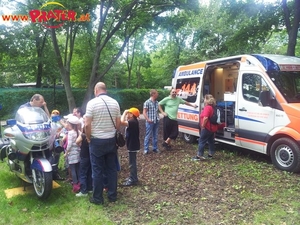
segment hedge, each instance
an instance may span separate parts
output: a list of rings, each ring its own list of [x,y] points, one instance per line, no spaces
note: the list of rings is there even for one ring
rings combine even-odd
[[[13,118],[19,106],[29,101],[34,94],[38,93],[44,96],[47,105],[50,112],[54,109],[58,109],[62,115],[67,115],[69,112],[67,100],[65,90],[61,88],[56,89],[50,88],[0,88],[0,105],[2,106],[0,112],[0,120],[7,120],[5,119]],[[143,105],[144,101],[149,98],[149,93],[150,89],[108,89],[108,95],[112,97],[118,101],[120,105],[121,111],[131,107],[137,107],[142,113]],[[77,107],[81,107],[86,90],[87,89],[73,89],[72,91],[74,96]],[[159,94],[158,101],[165,97],[169,95],[169,90],[162,90],[158,90]]]

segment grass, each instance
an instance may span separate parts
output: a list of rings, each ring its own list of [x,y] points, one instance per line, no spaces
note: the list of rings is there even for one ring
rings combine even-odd
[[[71,185],[65,182],[57,182],[62,186],[53,190],[49,198],[44,201],[39,200],[34,193],[17,196],[7,199],[4,190],[21,186],[22,182],[9,170],[5,162],[0,162],[0,224],[16,225],[27,224],[37,225],[44,224],[72,225],[81,224],[103,224],[107,225],[124,224],[145,224],[149,225],[168,224],[194,224],[213,225],[217,224],[232,225],[288,225],[299,224],[300,216],[300,188],[299,175],[277,170],[264,156],[245,152],[220,148],[216,155],[216,159],[204,162],[191,162],[190,158],[194,153],[197,146],[185,144],[178,139],[178,146],[182,145],[184,150],[175,150],[171,152],[163,152],[158,155],[151,154],[147,156],[138,155],[138,166],[142,184],[131,188],[118,187],[119,197],[117,203],[105,203],[104,207],[90,204],[87,197],[76,198],[71,190]],[[120,181],[128,174],[126,151],[120,151],[122,170],[119,175]]]

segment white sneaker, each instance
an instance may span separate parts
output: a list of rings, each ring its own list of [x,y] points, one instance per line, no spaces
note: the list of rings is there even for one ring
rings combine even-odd
[[[86,193],[85,194],[81,192],[80,192],[76,194],[76,197],[81,197],[89,195]]]

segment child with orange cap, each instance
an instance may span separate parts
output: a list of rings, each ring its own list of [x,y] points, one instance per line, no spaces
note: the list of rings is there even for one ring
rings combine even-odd
[[[125,181],[122,185],[129,186],[136,185],[138,182],[137,172],[136,157],[137,153],[140,149],[139,130],[139,123],[138,118],[140,114],[139,110],[136,108],[130,108],[129,110],[125,110],[122,115],[121,118],[121,125],[126,126],[126,145],[128,150],[129,156],[129,163],[130,175]]]

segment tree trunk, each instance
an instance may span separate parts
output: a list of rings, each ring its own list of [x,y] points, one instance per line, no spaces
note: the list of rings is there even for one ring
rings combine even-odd
[[[37,53],[38,64],[37,67],[36,87],[41,89],[42,83],[43,65],[43,61],[42,61],[44,49],[47,37],[48,32],[46,31],[41,44],[41,42],[40,36],[36,35],[36,41],[35,41]]]
[[[289,40],[288,41],[287,55],[294,56],[295,56],[295,49],[297,42],[297,36],[300,20],[300,0],[295,0],[294,5],[294,15],[292,16],[290,15],[290,11],[287,6],[286,1],[287,0],[282,0],[282,5],[284,14],[285,22],[287,28],[288,36]],[[293,17],[293,21],[291,21],[290,17]]]
[[[57,62],[59,67],[61,76],[63,81],[68,103],[69,112],[72,112],[73,108],[76,106],[74,97],[72,91],[70,81],[70,71],[65,69],[63,62],[59,48],[56,36],[55,29],[51,29],[51,36],[55,52],[57,58]]]

